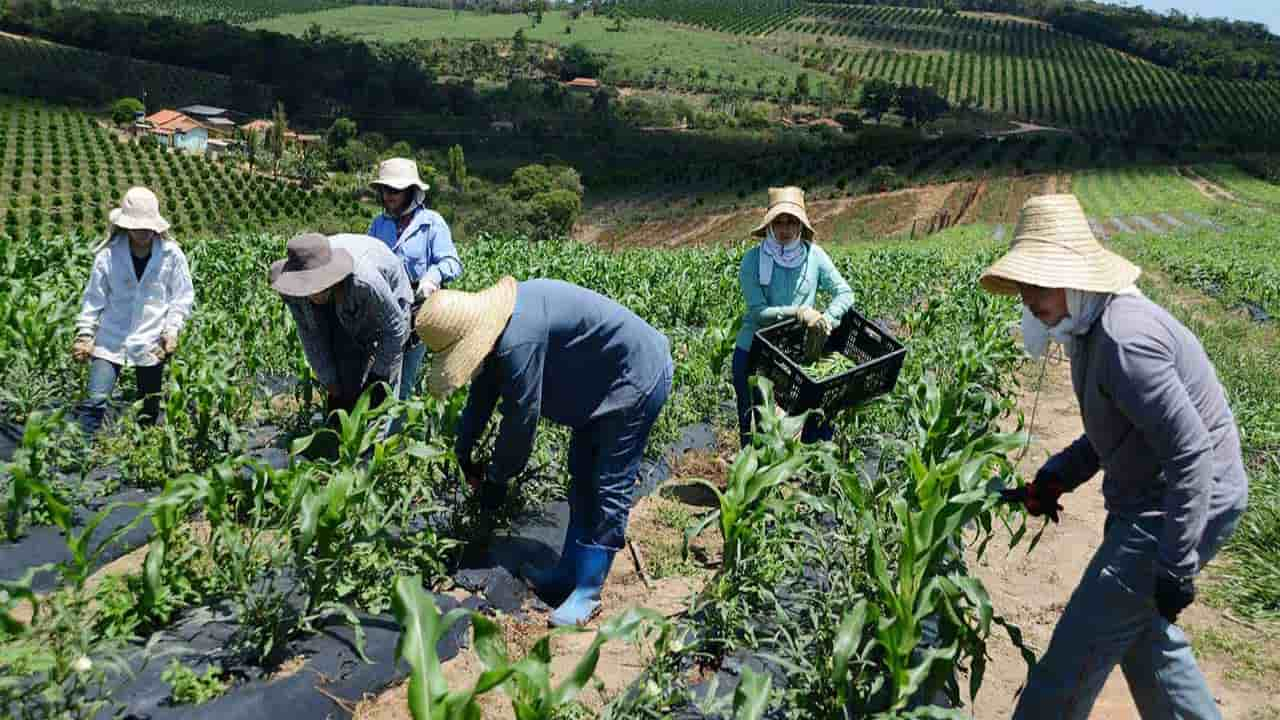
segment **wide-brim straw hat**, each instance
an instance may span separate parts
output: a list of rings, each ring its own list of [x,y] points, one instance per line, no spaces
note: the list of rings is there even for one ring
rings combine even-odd
[[[761,237],[765,235],[769,226],[779,215],[788,214],[797,218],[804,227],[806,238],[813,238],[815,231],[807,216],[804,193],[801,188],[792,186],[777,188],[768,188],[769,205],[764,220],[750,233],[754,236]]]
[[[414,187],[425,193],[429,189],[429,185],[422,181],[419,176],[417,164],[414,160],[405,158],[390,158],[379,164],[377,177],[369,185],[376,193],[382,185],[397,190],[403,190],[409,187]]]
[[[282,295],[292,297],[306,297],[320,292],[340,282],[353,272],[354,264],[352,256],[346,250],[333,248],[328,237],[317,233],[308,233],[296,236],[287,243],[287,257],[272,264],[270,271],[270,283],[272,288]]]
[[[166,233],[171,226],[169,222],[160,215],[158,198],[152,191],[144,187],[131,187],[123,196],[120,206],[109,212],[109,223],[116,227],[127,230],[151,230],[158,233]]]
[[[1008,252],[982,274],[979,284],[993,294],[1017,295],[1020,283],[1046,288],[1062,288],[1101,293],[1115,293],[1133,285],[1141,273],[1141,269],[1126,259],[1106,249],[1099,243],[1077,198],[1069,193],[1032,197],[1023,205],[1013,242]]]
[[[489,289],[474,293],[444,289],[433,292],[419,310],[414,330],[433,355],[428,376],[429,393],[443,399],[472,380],[506,327],[515,307],[518,282],[512,277],[505,276]]]

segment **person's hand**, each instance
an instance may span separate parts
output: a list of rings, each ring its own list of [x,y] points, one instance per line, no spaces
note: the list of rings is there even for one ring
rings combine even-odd
[[[1195,600],[1195,586],[1192,578],[1178,578],[1162,573],[1157,573],[1155,589],[1155,602],[1158,613],[1171,624],[1175,624],[1179,614]]]
[[[798,309],[795,316],[798,320],[806,326],[812,328],[817,328],[823,321],[823,314],[813,308],[805,306]]]
[[[91,358],[94,347],[94,340],[93,336],[87,335],[78,335],[73,343],[72,352],[72,357],[75,362],[86,362]]]
[[[178,337],[176,333],[165,333],[161,339],[161,346],[167,356],[173,355],[176,351],[178,347]]]
[[[824,313],[815,327],[819,330],[826,336],[830,336],[834,329],[834,325],[830,318]]]
[[[1042,468],[1037,474],[1035,480],[1020,488],[1009,489],[1002,492],[1002,496],[1006,501],[1022,503],[1031,516],[1046,516],[1055,523],[1060,521],[1059,513],[1064,507],[1057,501],[1066,490],[1064,485],[1057,475]]]
[[[430,296],[431,294],[440,289],[436,283],[429,280],[424,279],[418,285],[417,294],[418,300],[424,300]]]

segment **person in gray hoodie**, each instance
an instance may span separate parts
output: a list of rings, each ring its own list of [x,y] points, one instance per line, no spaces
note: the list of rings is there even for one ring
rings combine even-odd
[[[1030,484],[1009,496],[1021,500],[1030,514],[1056,516],[1061,498],[1103,470],[1103,490],[1108,514],[1101,544],[1065,608],[1045,653],[1031,671],[1013,717],[1086,719],[1112,668],[1120,664],[1142,718],[1217,718],[1221,716],[1184,633],[1175,625],[1178,616],[1195,598],[1195,577],[1233,532],[1246,508],[1248,489],[1238,429],[1215,369],[1197,338],[1168,312],[1144,296],[1135,285],[1141,269],[1098,244],[1077,199],[1070,194],[1032,198],[1024,205],[1012,249],[983,273],[979,283],[990,292],[1022,297],[1024,343],[1034,357],[1044,353],[1051,339],[1062,343],[1070,358],[1073,384],[1083,419],[1085,434],[1047,461]]]
[[[296,236],[287,244],[287,258],[271,265],[270,284],[282,297],[296,323],[303,350],[316,377],[328,392],[328,410],[351,409],[366,390],[375,387],[370,406],[378,406],[385,397],[377,388],[388,386],[393,396],[399,389],[405,342],[410,332],[411,285],[399,258],[378,239],[362,235],[340,234],[329,237],[315,233]]]

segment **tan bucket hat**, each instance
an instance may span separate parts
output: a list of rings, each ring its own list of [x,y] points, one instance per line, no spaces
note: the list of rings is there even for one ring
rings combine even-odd
[[[514,310],[518,283],[513,277],[505,276],[489,289],[475,293],[446,289],[434,291],[419,310],[414,330],[433,354],[428,379],[428,392],[439,398],[444,398],[472,380],[504,330]]]
[[[409,187],[415,187],[425,193],[429,189],[429,185],[422,181],[419,176],[417,164],[414,160],[405,158],[390,158],[379,164],[377,178],[370,183],[370,187],[376,192],[382,185],[399,191]]]
[[[1036,196],[1027,200],[1022,208],[1014,239],[1009,251],[982,274],[979,284],[993,294],[1017,295],[1019,283],[1048,288],[1063,288],[1102,293],[1118,292],[1132,285],[1142,273],[1140,268],[1124,258],[1102,247],[1094,235],[1077,197],[1069,194]]]
[[[750,233],[754,236],[761,237],[765,235],[768,227],[776,217],[782,214],[789,214],[799,219],[806,231],[806,238],[811,239],[814,235],[814,229],[807,216],[805,202],[804,192],[801,188],[792,186],[768,189],[769,205],[764,220]]]
[[[296,236],[287,243],[287,257],[272,264],[270,271],[270,285],[281,295],[292,297],[306,297],[322,291],[338,283],[353,272],[354,264],[352,256],[346,250],[332,248],[329,238],[319,233],[309,233]]]
[[[110,224],[126,230],[151,230],[158,233],[165,233],[170,227],[170,223],[162,217],[159,211],[159,199],[149,188],[137,186],[127,190],[122,199],[120,206],[110,211],[109,216]]]

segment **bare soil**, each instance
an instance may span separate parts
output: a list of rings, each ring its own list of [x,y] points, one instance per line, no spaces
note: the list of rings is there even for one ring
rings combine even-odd
[[[1210,199],[1217,201],[1226,200],[1234,202],[1239,202],[1238,198],[1228,190],[1198,174],[1195,170],[1188,166],[1174,168],[1179,175],[1192,184],[1201,194]]]
[[[1062,522],[1048,526],[1039,545],[1029,556],[1023,547],[1007,553],[999,540],[992,543],[982,562],[971,565],[991,595],[996,611],[1020,627],[1028,644],[1039,655],[1046,648],[1053,629],[1075,585],[1099,545],[1106,513],[1098,477],[1063,498]],[[1196,648],[1203,646],[1205,639],[1218,640],[1215,651],[1198,653],[1198,660],[1214,691],[1223,717],[1256,720],[1280,709],[1270,690],[1280,679],[1280,671],[1274,663],[1256,669],[1256,660],[1235,650],[1257,634],[1222,611],[1197,601],[1182,615],[1182,624]],[[1060,358],[1047,364],[1028,449],[1019,470],[1030,477],[1049,456],[1074,440],[1082,431],[1078,407],[1071,385],[1069,362]],[[971,710],[976,718],[1009,718],[1026,678],[1027,666],[1002,632],[988,645],[991,656],[983,686]],[[1119,668],[1112,673],[1089,717],[1107,720],[1118,720],[1139,717]],[[1039,364],[1028,367],[1020,406],[1030,422],[1034,405]],[[1210,577],[1219,559],[1205,570]]]

